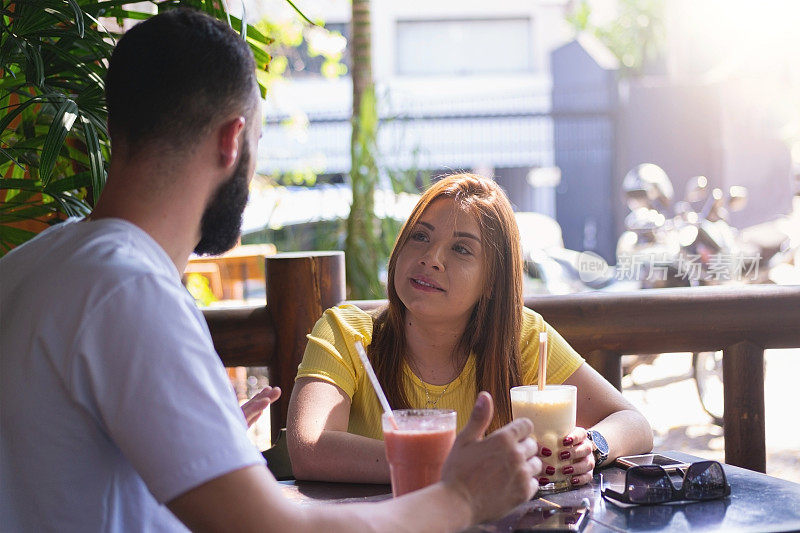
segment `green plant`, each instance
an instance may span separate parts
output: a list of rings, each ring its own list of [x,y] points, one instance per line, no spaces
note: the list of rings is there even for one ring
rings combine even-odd
[[[619,0],[618,5],[618,18],[606,24],[600,25],[593,23],[591,6],[589,0],[580,0],[566,17],[567,22],[571,24],[576,32],[587,31],[593,34],[610,49],[620,61],[625,75],[637,75],[652,69],[662,59],[666,44],[666,31],[664,18],[665,0]]]
[[[0,68],[3,74],[0,84],[0,249],[0,257],[48,226],[66,217],[89,214],[105,183],[110,147],[106,124],[107,114],[103,95],[107,63],[124,22],[144,20],[154,13],[124,8],[127,0],[4,0],[0,12]],[[264,49],[271,40],[248,23],[242,31],[242,20],[228,15],[218,0],[170,0],[149,3],[158,12],[182,6],[194,7],[227,22],[248,41],[255,55],[262,93],[266,91],[266,70],[270,57]],[[135,4],[139,10],[148,4]]]
[[[383,297],[383,290],[378,277],[379,265],[380,221],[375,215],[374,192],[377,187],[379,174],[376,160],[378,119],[374,91],[371,86],[361,93],[360,110],[354,113],[352,121],[351,160],[350,178],[352,190],[352,203],[347,223],[346,250],[345,258],[348,285],[351,299],[371,299]]]
[[[351,299],[381,298],[383,291],[378,276],[379,221],[375,218],[374,191],[378,183],[379,173],[376,161],[378,116],[372,72],[370,0],[353,0],[351,8],[352,33],[350,42],[352,61],[353,98],[351,124],[351,159],[350,182],[352,190],[352,203],[347,225],[346,248],[345,252],[347,280]]]

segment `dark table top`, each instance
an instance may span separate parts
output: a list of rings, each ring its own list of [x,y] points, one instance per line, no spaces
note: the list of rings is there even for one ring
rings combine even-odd
[[[771,532],[776,531],[800,531],[800,485],[752,471],[724,464],[725,473],[731,488],[731,495],[724,500],[622,508],[603,499],[599,490],[608,486],[619,491],[623,490],[625,471],[612,466],[595,475],[591,484],[572,491],[536,498],[519,506],[503,519],[471,528],[470,532],[512,533],[523,514],[537,508],[554,509],[553,503],[562,506],[577,506],[585,498],[589,499],[591,510],[590,519],[583,531],[587,533],[605,531],[735,531]],[[314,505],[322,502],[339,503],[366,501],[380,501],[391,497],[390,486],[382,485],[281,481],[284,494],[292,500],[302,505]],[[687,462],[702,460],[701,458],[675,451],[659,452]]]

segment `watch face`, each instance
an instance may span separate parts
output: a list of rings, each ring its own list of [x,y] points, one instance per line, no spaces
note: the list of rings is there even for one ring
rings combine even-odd
[[[593,430],[588,433],[590,438],[595,444],[599,452],[603,454],[607,454],[609,448],[607,443],[604,437],[598,432]]]
[[[587,433],[589,439],[593,441],[595,449],[593,452],[595,459],[595,468],[598,468],[605,463],[608,458],[609,447],[604,437],[598,432],[590,429]]]

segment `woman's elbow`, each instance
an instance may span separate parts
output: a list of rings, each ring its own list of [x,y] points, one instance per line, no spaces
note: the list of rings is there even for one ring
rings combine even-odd
[[[314,470],[312,463],[302,459],[295,461],[294,456],[292,456],[292,472],[295,479],[305,481],[319,480],[319,477]]]
[[[295,478],[299,480],[310,480],[314,479],[315,471],[314,465],[318,462],[314,460],[315,450],[314,443],[308,439],[303,438],[295,432],[289,431],[287,435],[287,441],[289,456],[292,466],[292,471]]]
[[[641,437],[641,447],[642,449],[640,453],[648,453],[653,450],[654,442],[654,432],[648,420],[642,413],[637,410],[637,414],[640,419],[640,423],[641,427],[640,431]]]

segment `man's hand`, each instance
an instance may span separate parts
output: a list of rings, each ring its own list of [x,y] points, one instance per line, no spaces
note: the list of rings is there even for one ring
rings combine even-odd
[[[473,512],[471,523],[479,523],[502,516],[515,506],[532,498],[538,489],[537,479],[542,469],[542,463],[537,457],[538,445],[531,437],[532,425],[528,419],[515,420],[486,437],[483,437],[493,415],[493,400],[487,392],[481,392],[478,396],[470,420],[458,436],[443,468],[442,481],[464,499]]]
[[[243,412],[247,422],[247,426],[250,427],[259,419],[266,407],[277,400],[281,394],[281,388],[266,386],[256,395],[241,406]]]

